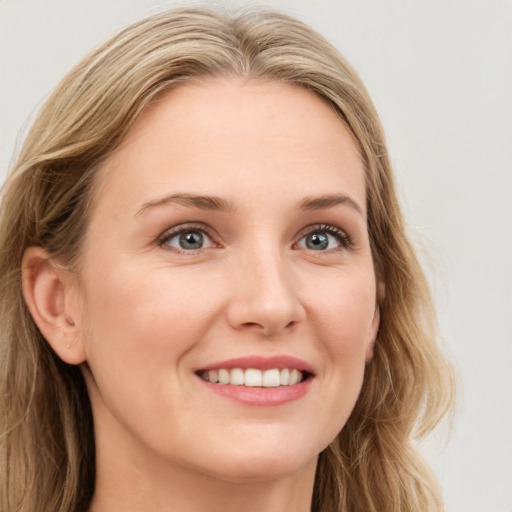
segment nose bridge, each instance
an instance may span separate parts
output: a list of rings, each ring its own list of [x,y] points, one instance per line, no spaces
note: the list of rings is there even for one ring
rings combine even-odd
[[[235,288],[230,305],[229,318],[231,324],[238,329],[243,328],[256,330],[266,335],[273,335],[287,330],[294,326],[302,319],[304,312],[297,293],[296,283],[290,263],[277,244],[262,243],[253,245],[241,254],[237,266]]]

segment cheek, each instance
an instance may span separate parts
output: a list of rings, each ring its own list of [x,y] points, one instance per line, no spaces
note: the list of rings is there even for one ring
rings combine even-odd
[[[170,411],[183,410],[189,390],[184,384],[190,376],[185,374],[183,361],[203,337],[213,319],[217,316],[211,294],[200,293],[190,276],[181,278],[161,269],[137,271],[132,268],[128,272],[119,265],[115,271],[99,273],[88,280],[85,314],[87,325],[84,335],[88,365],[92,374],[89,378],[90,389],[98,421],[108,425],[112,416],[129,429],[140,433],[154,431],[156,425],[174,425]],[[176,389],[184,390],[182,394],[174,393]]]
[[[128,383],[136,379],[155,379],[163,373],[156,370],[165,366],[167,376],[177,365],[180,360],[208,328],[215,305],[204,290],[197,290],[196,282],[161,270],[124,271],[120,265],[113,273],[101,273],[89,279],[85,303],[86,330],[84,336],[89,366],[100,381],[106,375],[125,376]]]
[[[107,336],[115,338],[127,331],[129,340],[134,335],[146,332],[155,334],[161,329],[160,337],[141,336],[140,343],[147,346],[163,337],[167,343],[173,338],[180,339],[198,325],[198,321],[212,303],[206,299],[204,286],[198,289],[198,279],[191,279],[191,275],[180,275],[164,269],[133,268],[126,270],[118,267],[115,271],[105,275],[99,275],[90,280],[86,298],[86,313],[89,318],[89,323],[102,330]]]
[[[317,322],[322,328],[322,337],[325,341],[326,348],[333,359],[344,359],[352,355],[356,356],[365,353],[367,345],[373,338],[373,328],[376,306],[375,285],[371,271],[357,273],[332,279],[329,286],[324,287],[324,293],[317,293],[314,302],[314,314]]]
[[[320,396],[325,406],[325,415],[330,418],[329,427],[329,441],[341,430],[351,413],[361,390],[366,364],[368,349],[373,341],[373,327],[375,311],[375,285],[369,272],[356,275],[348,279],[336,279],[341,285],[328,288],[329,292],[317,297],[315,323],[318,327],[316,339],[319,350],[324,352],[326,384],[320,388]]]

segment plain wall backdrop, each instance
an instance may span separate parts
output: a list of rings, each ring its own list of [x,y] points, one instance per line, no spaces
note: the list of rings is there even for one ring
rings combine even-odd
[[[384,124],[408,222],[421,250],[435,298],[443,337],[459,371],[463,389],[452,434],[447,446],[442,432],[422,446],[442,485],[450,512],[512,512],[512,205],[512,2],[505,0],[269,0],[264,4],[295,14],[327,36],[355,66],[368,86]],[[174,3],[153,0],[0,0],[0,181],[4,180],[17,140],[24,132],[26,123],[60,78],[88,51],[129,22]],[[231,0],[227,5],[244,3]]]

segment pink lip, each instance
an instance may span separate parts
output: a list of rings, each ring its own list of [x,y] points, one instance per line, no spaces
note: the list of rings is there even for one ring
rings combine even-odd
[[[272,388],[239,386],[235,385],[214,383],[201,379],[201,382],[210,390],[218,395],[231,399],[246,405],[257,406],[275,406],[284,404],[298,399],[304,396],[308,391],[313,379],[310,378],[298,384],[289,386],[283,386]]]
[[[197,373],[208,370],[242,368],[242,369],[253,368],[263,370],[276,368],[281,369],[286,368],[297,369],[310,374],[307,379],[295,385],[270,388],[266,387],[250,387],[227,384],[212,383],[199,377],[204,385],[210,390],[220,396],[234,400],[245,405],[258,406],[276,406],[296,400],[304,396],[309,390],[314,374],[312,366],[304,361],[295,357],[284,355],[277,356],[248,356],[216,362],[201,368]]]
[[[200,370],[230,369],[237,368],[247,369],[248,368],[253,368],[263,370],[276,368],[280,369],[287,368],[293,369],[293,368],[313,374],[314,372],[310,364],[296,357],[284,355],[280,355],[278,356],[248,356],[216,362],[200,368]]]

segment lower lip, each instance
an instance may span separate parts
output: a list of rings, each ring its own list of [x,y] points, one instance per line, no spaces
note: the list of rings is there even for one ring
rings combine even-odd
[[[305,395],[309,389],[312,380],[312,376],[298,384],[288,386],[272,387],[250,387],[239,385],[212,383],[199,377],[204,384],[210,390],[219,395],[248,405],[257,406],[278,406],[299,399]]]

